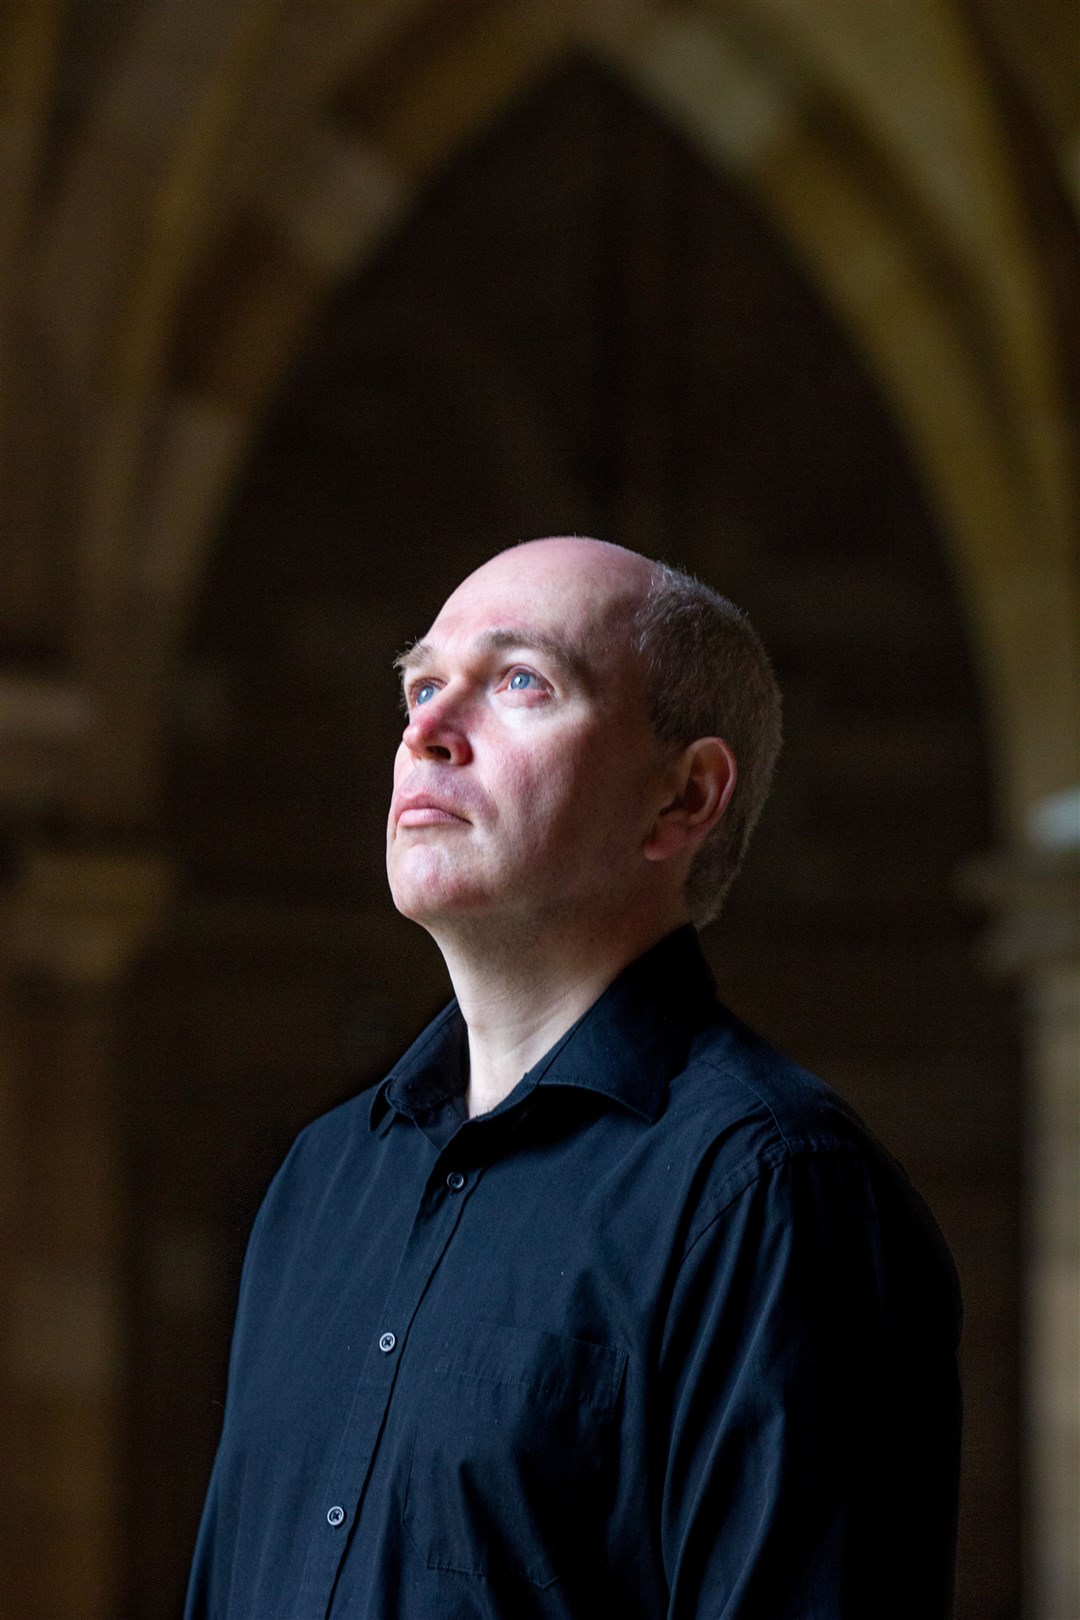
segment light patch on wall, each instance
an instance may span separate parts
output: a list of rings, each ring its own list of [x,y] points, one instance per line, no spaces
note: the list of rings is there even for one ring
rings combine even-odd
[[[371,249],[389,232],[409,203],[412,190],[396,166],[375,148],[354,138],[345,140],[324,128],[311,130],[305,147],[294,155],[291,173],[274,176],[274,186],[265,188],[264,203],[287,234],[292,245],[321,275],[337,277],[366,249]]]
[[[1035,847],[1044,850],[1059,850],[1076,849],[1080,844],[1080,785],[1042,798],[1032,806],[1027,818],[1027,836]]]
[[[118,1306],[107,1277],[41,1262],[25,1262],[13,1278],[5,1335],[7,1373],[13,1384],[39,1391],[88,1392],[108,1383],[119,1369]]]
[[[608,46],[616,63],[676,124],[698,138],[705,149],[733,172],[753,171],[767,152],[776,148],[793,121],[797,97],[795,89],[784,84],[773,66],[769,72],[716,26],[690,15],[657,17],[630,38]]]

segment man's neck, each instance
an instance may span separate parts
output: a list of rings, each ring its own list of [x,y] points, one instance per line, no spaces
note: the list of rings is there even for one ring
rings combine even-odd
[[[564,930],[541,937],[526,927],[499,938],[470,936],[438,939],[468,1031],[469,1052],[468,1115],[490,1112],[511,1092],[523,1076],[593,1004],[624,968],[686,919],[675,915],[616,935]]]

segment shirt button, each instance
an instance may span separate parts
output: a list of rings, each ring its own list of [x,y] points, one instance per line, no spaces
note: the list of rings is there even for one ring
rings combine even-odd
[[[343,1507],[336,1505],[330,1508],[327,1513],[327,1521],[331,1527],[339,1527],[344,1521],[346,1516]]]
[[[466,1179],[465,1175],[459,1171],[451,1171],[446,1178],[446,1185],[453,1192],[459,1192],[465,1185]]]
[[[379,1338],[379,1348],[384,1354],[388,1354],[393,1351],[396,1345],[396,1336],[391,1332],[386,1332]]]

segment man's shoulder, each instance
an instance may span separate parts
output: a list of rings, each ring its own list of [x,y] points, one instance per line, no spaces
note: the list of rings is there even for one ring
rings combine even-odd
[[[780,1163],[794,1155],[830,1151],[853,1151],[873,1159],[893,1162],[865,1123],[832,1086],[756,1032],[719,1003],[714,1014],[694,1035],[684,1068],[672,1078],[666,1114],[670,1126],[725,1145],[725,1160],[761,1158],[766,1163]]]
[[[265,1203],[270,1206],[293,1206],[304,1201],[307,1194],[323,1197],[328,1189],[354,1172],[358,1156],[362,1157],[365,1145],[370,1138],[369,1120],[374,1081],[317,1116],[299,1130],[271,1182]]]
[[[304,1160],[321,1158],[355,1150],[368,1142],[371,1137],[372,1104],[385,1079],[384,1072],[368,1076],[353,1076],[347,1083],[351,1089],[340,1101],[316,1115],[300,1129],[293,1142],[291,1153]]]
[[[351,1092],[340,1102],[313,1118],[296,1136],[276,1178],[276,1183],[301,1178],[313,1173],[325,1179],[327,1172],[347,1161],[351,1167],[368,1153],[376,1150],[380,1138],[377,1128],[386,1110],[384,1088],[400,1074],[426,1061],[435,1069],[444,1061],[449,1030],[459,1018],[456,1000],[452,1000],[442,1007],[388,1069],[380,1069],[366,1076],[353,1075]]]
[[[685,1155],[697,1165],[698,1209],[695,1230],[702,1229],[734,1200],[759,1188],[784,1189],[779,1204],[801,1219],[812,1209],[817,1220],[832,1206],[841,1211],[859,1208],[867,1220],[877,1221],[903,1253],[920,1253],[946,1280],[954,1316],[959,1310],[954,1268],[936,1221],[903,1168],[851,1106],[831,1086],[718,1005],[715,1018],[698,1032],[684,1068],[672,1081],[664,1120],[679,1136]]]

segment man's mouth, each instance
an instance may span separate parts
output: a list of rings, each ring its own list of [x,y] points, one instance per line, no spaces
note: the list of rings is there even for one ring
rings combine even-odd
[[[468,824],[468,818],[450,805],[434,796],[420,795],[405,799],[398,813],[397,822],[398,827],[416,827],[445,824]]]

